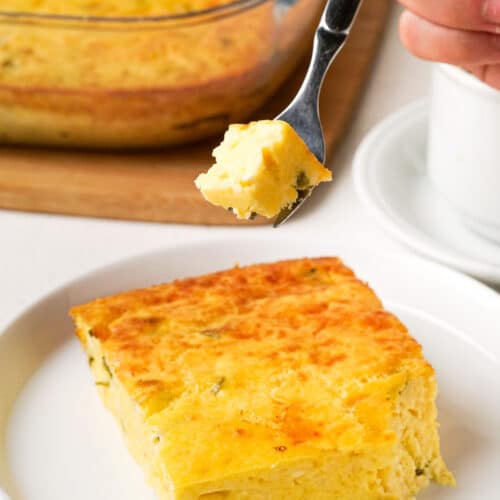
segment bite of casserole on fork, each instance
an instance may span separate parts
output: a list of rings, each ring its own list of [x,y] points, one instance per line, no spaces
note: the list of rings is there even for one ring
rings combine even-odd
[[[255,213],[273,219],[282,209],[291,205],[297,200],[300,191],[311,189],[320,183],[331,180],[332,176],[331,172],[321,164],[294,129],[286,122],[278,120],[262,120],[244,124],[234,124],[229,126],[223,141],[213,152],[216,162],[207,172],[199,175],[194,182],[207,201],[213,204],[233,211],[239,219],[248,219]]]

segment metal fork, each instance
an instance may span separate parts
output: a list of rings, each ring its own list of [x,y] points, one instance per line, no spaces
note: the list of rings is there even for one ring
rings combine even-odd
[[[296,96],[285,110],[274,119],[287,121],[302,138],[311,151],[322,164],[325,160],[325,149],[323,133],[319,115],[319,98],[322,85],[327,71],[332,61],[342,48],[348,36],[362,0],[327,0],[321,19],[315,34],[311,61],[304,80]],[[278,227],[292,216],[310,195],[312,189],[299,190],[298,197],[294,204],[281,210],[274,222],[274,227]]]

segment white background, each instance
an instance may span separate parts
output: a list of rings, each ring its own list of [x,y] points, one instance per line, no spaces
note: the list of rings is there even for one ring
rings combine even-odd
[[[331,240],[384,252],[397,250],[403,252],[409,251],[385,235],[365,211],[355,194],[351,176],[351,164],[356,148],[368,130],[384,117],[404,105],[428,94],[431,65],[416,59],[406,52],[398,40],[397,21],[400,9],[395,8],[358,111],[348,134],[333,160],[334,182],[318,189],[299,214],[278,230],[269,227],[249,228],[227,228],[128,222],[0,211],[0,329],[21,312],[24,307],[54,287],[89,270],[128,256],[177,243],[229,235],[235,237],[240,234],[260,234],[275,230],[299,238],[307,238],[309,234],[320,235]]]

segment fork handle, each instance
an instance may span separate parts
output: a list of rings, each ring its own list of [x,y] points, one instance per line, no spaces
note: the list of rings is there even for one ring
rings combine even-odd
[[[331,63],[344,44],[362,0],[328,0],[314,38],[313,51],[310,64],[304,80],[300,89],[290,105],[278,118],[292,122],[295,129],[300,136],[305,139],[309,148],[320,162],[324,163],[325,157],[324,139],[319,120],[319,96],[326,73]],[[316,123],[320,130],[310,130]]]
[[[347,36],[354,21],[357,12],[361,4],[361,0],[328,0],[320,23],[320,27],[324,27],[328,30],[335,33],[343,33]]]

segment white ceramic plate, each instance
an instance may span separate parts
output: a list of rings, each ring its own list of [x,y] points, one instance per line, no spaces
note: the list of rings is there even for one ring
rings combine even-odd
[[[419,499],[500,499],[500,334],[498,324],[500,297],[493,291],[469,278],[435,264],[412,257],[379,256],[370,251],[347,249],[318,238],[306,238],[301,242],[270,236],[264,239],[224,240],[174,248],[127,260],[78,279],[39,301],[26,311],[0,335],[0,484],[13,500],[146,500],[155,498],[143,481],[142,472],[129,456],[122,441],[118,427],[99,401],[84,355],[74,337],[67,311],[71,305],[122,290],[230,267],[237,261],[242,264],[292,257],[323,255],[339,255],[375,288],[390,310],[400,316],[424,347],[425,353],[436,369],[440,391],[438,402],[441,423],[442,449],[447,462],[458,478],[459,487],[455,489],[432,486]]]
[[[354,176],[356,188],[361,201],[366,205],[369,215],[374,216],[381,226],[397,239],[423,255],[449,265],[490,283],[500,285],[500,246],[478,236],[465,227],[449,203],[435,192],[425,173],[425,162],[428,108],[427,102],[417,102],[395,113],[375,127],[366,137],[359,148],[354,161]]]

